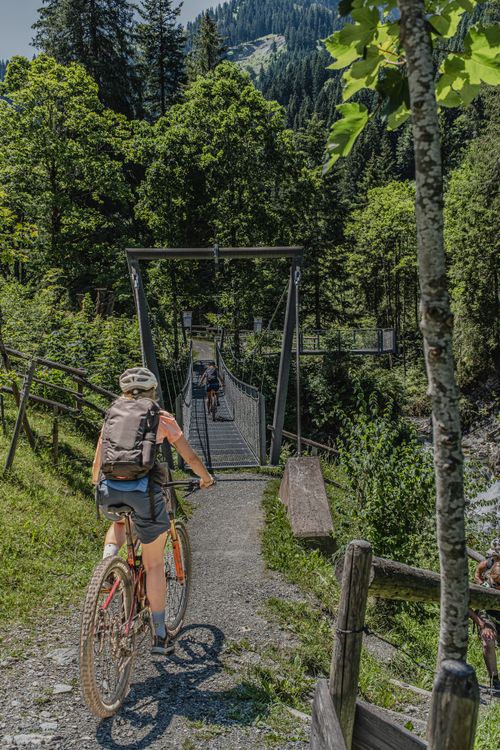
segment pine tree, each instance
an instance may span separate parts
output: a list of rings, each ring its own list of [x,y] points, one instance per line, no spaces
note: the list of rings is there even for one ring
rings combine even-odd
[[[206,75],[217,67],[218,64],[224,59],[226,48],[218,29],[217,23],[211,16],[208,10],[202,16],[198,30],[193,38],[192,47],[189,57],[188,66],[189,76],[192,81],[200,75]]]
[[[130,116],[134,114],[138,96],[138,81],[133,62],[132,42],[134,27],[132,4],[127,0],[43,0],[45,6],[39,9],[39,19],[33,26],[35,32],[34,45],[52,56],[61,64],[80,62],[99,85],[100,98],[106,106]]]
[[[144,107],[149,117],[154,120],[165,114],[167,107],[176,101],[184,76],[184,49],[185,41],[183,29],[178,23],[181,5],[174,7],[173,0],[144,0],[140,12],[143,22],[138,25],[137,36],[139,51],[139,66],[143,89]]]

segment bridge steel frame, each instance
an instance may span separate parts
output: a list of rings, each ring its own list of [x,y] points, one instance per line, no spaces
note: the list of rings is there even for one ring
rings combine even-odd
[[[270,455],[270,465],[278,465],[280,456],[292,355],[293,336],[296,322],[295,272],[302,267],[304,248],[300,246],[294,247],[233,247],[223,248],[217,245],[207,248],[127,248],[126,253],[129,272],[139,324],[142,364],[152,370],[156,376],[159,384],[158,395],[160,404],[163,405],[163,395],[161,390],[159,369],[148,312],[146,296],[139,262],[164,259],[179,260],[211,260],[217,263],[219,259],[284,258],[291,259],[288,291],[273,419],[273,428]],[[167,462],[173,467],[170,445],[166,444]]]

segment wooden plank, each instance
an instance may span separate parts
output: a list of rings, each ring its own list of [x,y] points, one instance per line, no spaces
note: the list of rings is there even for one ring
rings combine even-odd
[[[345,742],[340,725],[329,690],[327,680],[323,679],[318,681],[316,686],[313,707],[311,733],[310,742],[309,746],[310,750],[347,750]]]
[[[333,546],[333,523],[319,458],[311,457],[290,458],[286,465],[280,489],[280,498],[286,507],[294,536],[299,539],[308,540],[324,546]]]
[[[35,395],[30,393],[28,397],[29,401],[42,404],[46,406],[53,407],[71,414],[76,413],[76,409],[61,403]],[[13,389],[5,386],[0,388],[0,391],[5,393],[14,394]]]
[[[475,742],[475,735],[479,706],[479,688],[474,670],[470,665],[458,660],[444,660],[441,665],[434,685],[429,717],[429,750],[473,750]]]
[[[84,378],[76,377],[73,379],[78,383],[91,390],[99,394],[107,397],[113,400],[118,398],[118,395],[111,391],[100,386],[95,385]]]
[[[301,437],[301,442],[306,445],[339,455],[339,451],[332,447],[307,438]],[[283,436],[292,439],[296,441],[298,438],[297,434],[284,430],[282,432]],[[267,425],[267,431],[273,432],[274,430],[273,425]]]
[[[83,377],[87,376],[87,371],[81,368],[77,368],[53,361],[49,359],[40,357],[36,357],[35,360],[36,364],[52,369],[58,370]],[[5,345],[4,347],[8,354],[15,357],[29,360],[32,356],[19,351]]]
[[[479,563],[485,560],[485,556],[479,552],[467,546],[466,550],[469,557]]]
[[[338,611],[333,655],[331,664],[330,681],[330,692],[342,729],[347,748],[351,749],[355,715],[361,655],[363,632],[371,566],[372,548],[368,542],[361,540],[354,540],[348,545],[345,558],[340,601]]]
[[[427,750],[427,743],[411,733],[406,729],[384,715],[380,709],[364,702],[357,700],[352,750]]]
[[[424,569],[417,568],[398,562],[377,557],[373,557],[370,580],[370,593],[380,598],[407,601],[440,602],[440,591],[441,579],[439,573]],[[500,590],[489,589],[470,583],[469,590],[469,604],[472,609],[500,609]],[[336,576],[338,580],[342,580],[343,559],[336,566]]]

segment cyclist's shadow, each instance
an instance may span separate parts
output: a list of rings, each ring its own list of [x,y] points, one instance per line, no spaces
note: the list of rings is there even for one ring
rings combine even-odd
[[[245,697],[239,693],[239,686],[227,689],[210,689],[213,678],[224,669],[220,657],[225,634],[216,626],[192,624],[185,628],[177,639],[176,654],[168,660],[154,662],[157,673],[141,682],[136,681],[123,708],[115,717],[103,721],[99,724],[96,735],[99,746],[111,750],[120,750],[133,746],[134,750],[144,750],[162,737],[162,747],[178,748],[180,744],[169,744],[169,733],[174,717],[181,716],[191,721],[222,724],[227,727],[232,724],[245,725],[251,724],[255,716],[247,700],[242,701],[239,711],[235,706],[235,701]],[[137,675],[143,662],[141,657],[136,665]],[[208,687],[201,687],[206,682]]]

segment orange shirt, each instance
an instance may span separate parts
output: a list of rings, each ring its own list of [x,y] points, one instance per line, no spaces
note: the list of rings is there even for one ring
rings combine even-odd
[[[184,435],[174,416],[167,411],[161,410],[158,430],[155,443],[160,444],[166,439],[173,445]],[[93,484],[97,484],[99,478],[101,463],[101,454],[102,432],[99,437],[94,458],[92,470],[92,480]]]

